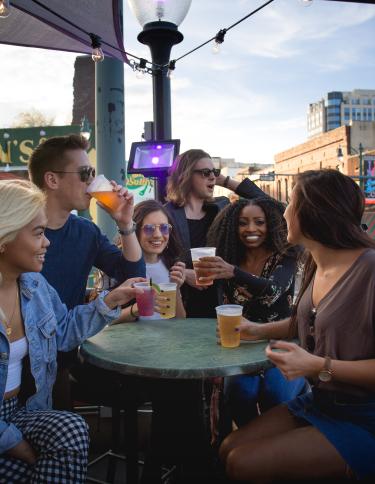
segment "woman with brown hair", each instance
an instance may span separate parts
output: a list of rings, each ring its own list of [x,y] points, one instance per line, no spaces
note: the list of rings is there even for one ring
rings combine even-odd
[[[220,449],[221,458],[225,462],[228,475],[235,480],[255,482],[268,482],[274,479],[297,480],[309,478],[332,479],[346,477],[369,478],[375,475],[375,242],[362,230],[361,221],[364,208],[364,197],[358,185],[350,178],[334,170],[306,171],[299,175],[285,214],[288,228],[288,242],[303,245],[308,252],[302,288],[292,317],[278,322],[259,324],[248,322],[239,327],[243,339],[276,339],[266,347],[266,354],[288,380],[303,376],[309,378],[313,386],[311,391],[288,402],[275,407],[227,437]],[[279,340],[299,336],[300,344]]]
[[[146,277],[154,283],[158,284],[163,283],[173,282],[177,284],[176,300],[176,318],[185,318],[186,315],[181,296],[180,289],[185,280],[185,264],[182,259],[183,257],[183,251],[176,232],[173,230],[172,221],[168,213],[160,203],[154,200],[147,200],[139,203],[135,206],[133,219],[136,224],[136,234],[141,247],[146,265]],[[168,301],[164,300],[161,294],[156,297],[155,311],[152,316],[143,316],[139,317],[137,303],[135,302],[129,307],[122,310],[120,318],[115,322],[117,323],[133,321],[137,319],[160,319],[162,313],[163,307],[168,305]]]
[[[185,259],[187,263],[186,278],[186,283],[183,289],[183,296],[188,317],[215,317],[215,307],[217,303],[217,295],[215,286],[197,286],[190,253],[190,248],[206,246],[206,235],[216,215],[230,202],[227,197],[213,197],[215,185],[219,185],[234,191],[243,198],[252,198],[264,195],[262,191],[248,179],[240,183],[227,176],[222,175],[219,168],[215,168],[213,161],[208,153],[199,149],[190,149],[177,157],[170,171],[167,188],[167,198],[168,202],[165,207],[173,220],[173,225],[177,232],[185,250]]]

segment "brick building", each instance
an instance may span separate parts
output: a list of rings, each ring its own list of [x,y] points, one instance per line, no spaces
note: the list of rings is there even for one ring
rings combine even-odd
[[[314,169],[330,168],[337,169],[350,176],[359,176],[359,158],[358,149],[361,142],[364,155],[375,154],[375,122],[365,122],[357,121],[348,126],[342,126],[310,139],[303,143],[275,155],[274,174],[275,172],[275,181],[260,181],[260,174],[266,171],[257,172],[257,176],[252,176],[253,180],[265,191],[281,201],[287,201],[295,182],[296,174],[307,170]],[[343,154],[343,160],[338,160],[338,151],[340,147]]]

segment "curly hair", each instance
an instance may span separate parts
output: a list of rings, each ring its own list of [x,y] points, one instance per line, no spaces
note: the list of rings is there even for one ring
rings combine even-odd
[[[170,169],[167,185],[167,200],[174,203],[179,206],[184,206],[191,191],[191,183],[193,172],[197,162],[203,158],[212,158],[209,154],[200,149],[191,149],[176,157],[172,167]]]
[[[238,235],[239,219],[243,208],[250,205],[254,205],[260,207],[263,211],[265,215],[267,227],[267,235],[264,243],[267,248],[274,252],[285,253],[290,247],[287,241],[287,228],[285,220],[283,217],[284,205],[271,198],[260,197],[249,200],[241,199],[223,209],[217,216],[211,226],[207,238],[207,246],[216,246],[216,254],[229,263],[235,265],[239,265],[245,256],[246,249],[240,240]]]
[[[136,234],[139,239],[141,229],[144,218],[151,213],[156,212],[162,212],[167,218],[169,224],[173,226],[173,222],[169,214],[163,206],[163,205],[154,200],[147,200],[139,203],[135,206],[134,213],[134,220],[137,226],[136,229]],[[176,231],[172,228],[169,235],[169,241],[167,246],[160,257],[169,270],[178,260],[184,262],[183,257],[183,251],[182,246]]]

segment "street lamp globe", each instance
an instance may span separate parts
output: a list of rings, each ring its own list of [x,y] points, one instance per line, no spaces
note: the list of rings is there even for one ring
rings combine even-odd
[[[151,22],[160,21],[173,23],[178,26],[182,23],[191,5],[191,0],[128,0],[131,9],[142,27]]]

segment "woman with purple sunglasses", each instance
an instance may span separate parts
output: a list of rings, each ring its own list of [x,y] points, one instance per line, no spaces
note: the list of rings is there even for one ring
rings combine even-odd
[[[183,251],[176,232],[173,231],[172,222],[168,213],[160,203],[154,200],[146,200],[136,205],[133,218],[136,224],[136,232],[143,254],[146,264],[146,277],[157,285],[163,283],[173,282],[177,284],[176,301],[176,318],[186,318],[185,309],[182,300],[180,290],[185,281],[185,263],[181,261]],[[133,321],[139,319],[160,319],[162,317],[162,304],[167,305],[168,301],[164,301],[160,296],[156,300],[155,311],[152,316],[139,316],[138,311],[137,302],[122,310],[121,316],[116,323]]]

